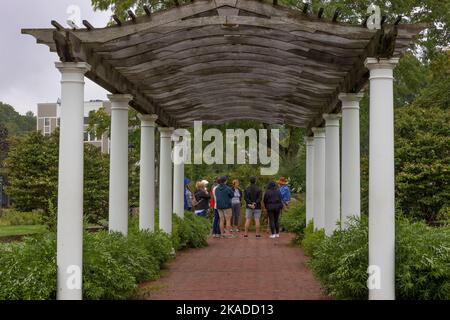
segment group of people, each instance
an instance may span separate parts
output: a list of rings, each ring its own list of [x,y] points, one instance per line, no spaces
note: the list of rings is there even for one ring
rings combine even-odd
[[[251,177],[247,188],[242,192],[239,180],[233,180],[231,185],[227,185],[228,177],[217,177],[214,183],[210,190],[208,190],[209,183],[207,180],[197,181],[195,191],[193,195],[188,186],[190,182],[186,177],[185,182],[186,189],[185,198],[185,210],[194,210],[196,215],[206,217],[209,209],[213,210],[214,215],[213,219],[212,234],[214,238],[224,238],[235,237],[236,233],[240,232],[239,225],[242,203],[245,202],[245,228],[244,237],[248,238],[248,231],[252,221],[254,219],[257,239],[261,237],[260,230],[260,222],[263,204],[268,216],[271,234],[270,238],[278,238],[280,235],[280,224],[279,222],[282,209],[288,205],[291,198],[291,193],[285,178],[281,177],[277,182],[273,181],[269,182],[264,193],[258,186],[256,177]]]

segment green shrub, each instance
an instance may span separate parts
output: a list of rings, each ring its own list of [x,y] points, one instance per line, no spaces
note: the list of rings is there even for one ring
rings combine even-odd
[[[357,221],[350,224],[348,230],[344,231],[338,230],[333,233],[331,237],[325,237],[323,230],[311,233],[312,229],[312,225],[308,225],[308,231],[303,242],[306,254],[312,256],[309,265],[322,284],[328,294],[338,299],[361,299],[367,297],[367,288],[366,283],[367,277],[368,255],[368,235],[367,228],[361,227]],[[368,225],[365,221],[363,225]]]
[[[2,209],[0,216],[0,225],[8,226],[27,225],[37,225],[43,223],[43,215],[42,211],[35,210],[30,212],[21,212],[14,209]]]
[[[173,235],[172,235],[174,247],[175,249],[179,249],[183,247],[187,247],[196,248],[203,247],[207,246],[207,237],[210,231],[210,225],[208,220],[203,217],[197,217],[194,213],[190,212],[185,212],[184,219],[180,219],[177,215],[173,215]]]
[[[294,233],[296,236],[296,241],[300,241],[303,237],[305,231],[306,225],[306,210],[304,204],[298,201],[293,200],[290,205],[289,208],[284,210],[281,216],[280,224],[286,231]]]
[[[54,234],[46,234],[31,238],[21,243],[0,244],[0,300],[38,300],[55,298],[56,290],[56,238]]]
[[[103,231],[96,233],[86,233],[84,237],[83,260],[83,298],[88,299],[126,299],[134,294],[140,282],[157,279],[160,274],[160,267],[171,257],[175,243],[183,243],[189,247],[201,247],[207,245],[207,236],[209,232],[209,224],[206,219],[196,216],[192,213],[186,213],[185,219],[174,218],[174,232],[172,237],[161,231],[151,232],[144,232],[138,231],[137,218],[130,219],[130,226],[129,235],[125,237],[118,233],[110,233]],[[48,234],[29,239],[22,243],[0,244],[0,299],[51,299],[56,297],[56,237],[53,232]]]
[[[316,250],[316,249],[321,243],[325,238],[325,233],[323,229],[316,231],[314,231],[313,222],[312,220],[307,226],[305,229],[304,236],[302,241],[302,245],[305,253],[308,256],[312,256],[312,255]]]
[[[396,225],[396,299],[450,299],[450,228],[432,228],[421,222],[410,223],[406,218],[398,218]],[[347,230],[336,230],[331,237],[324,237],[323,231],[312,232],[312,225],[308,225],[303,242],[305,253],[311,257],[309,265],[327,293],[338,299],[366,299],[368,294],[366,283],[367,279],[368,253],[368,220],[364,215],[360,221],[353,221]]]

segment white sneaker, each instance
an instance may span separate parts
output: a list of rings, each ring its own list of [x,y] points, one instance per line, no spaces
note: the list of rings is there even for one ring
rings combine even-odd
[[[276,238],[280,238],[280,234],[276,234],[275,236]]]
[[[276,238],[276,235],[273,234],[269,237],[272,239]]]

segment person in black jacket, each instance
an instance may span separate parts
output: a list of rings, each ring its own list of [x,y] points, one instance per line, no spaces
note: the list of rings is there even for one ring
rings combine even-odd
[[[270,223],[270,227],[272,235],[271,234],[270,238],[279,238],[280,227],[279,222],[279,218],[281,210],[283,207],[282,196],[280,191],[276,188],[276,183],[272,181],[268,185],[263,199],[264,205],[268,213]]]
[[[204,217],[206,217],[208,209],[209,209],[209,202],[210,196],[208,192],[206,190],[206,186],[200,181],[199,180],[196,184],[196,190],[194,194],[195,200],[195,205],[194,207],[196,215]]]
[[[256,234],[256,238],[260,238],[260,226],[261,208],[262,192],[260,188],[256,184],[256,177],[250,177],[250,186],[246,189],[244,194],[246,203],[246,215],[245,232],[244,237],[248,237],[248,229],[250,225],[252,217],[255,221]]]

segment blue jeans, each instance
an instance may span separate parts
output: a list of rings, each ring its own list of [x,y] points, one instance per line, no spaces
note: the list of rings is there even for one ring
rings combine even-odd
[[[219,214],[217,209],[214,209],[213,229],[213,235],[219,235],[221,234],[220,229],[220,219]]]

